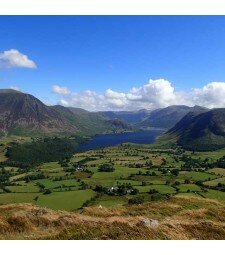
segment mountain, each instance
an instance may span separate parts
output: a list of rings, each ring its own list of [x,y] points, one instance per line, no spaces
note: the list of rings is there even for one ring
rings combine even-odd
[[[146,119],[142,121],[141,126],[148,127],[170,128],[172,127],[181,120],[184,116],[190,112],[191,112],[203,109],[205,109],[199,106],[197,106],[191,107],[183,105],[175,105],[164,108],[152,111]]]
[[[73,126],[75,125],[81,134],[86,134],[91,135],[110,132],[118,132],[126,130],[131,130],[134,128],[129,124],[127,123],[122,120],[116,119],[112,119],[99,112],[90,112],[80,108],[69,107],[65,107],[59,105],[53,106],[51,107],[53,108],[57,111]]]
[[[49,134],[56,134],[60,133],[67,134],[82,134],[91,135],[99,133],[113,132],[117,132],[132,128],[130,125],[121,120],[112,120],[101,114],[90,112],[77,108],[69,108],[61,106],[48,106],[43,103],[32,95],[9,89],[0,89],[0,135],[26,135]]]
[[[188,114],[170,130],[166,133],[171,137],[176,137],[177,143],[186,149],[195,150],[205,151],[219,149],[225,147],[225,109],[223,108],[213,109],[213,110],[198,112],[192,112]]]
[[[40,133],[47,133],[64,132],[65,130],[71,132],[75,132],[77,131],[76,127],[72,126],[63,117],[58,114],[58,112],[42,103],[40,100],[31,95],[20,92],[14,90],[6,89],[0,89],[0,134],[18,134],[29,135],[37,132]]]
[[[99,112],[101,113],[105,116],[111,119],[120,119],[134,125],[138,126],[142,121],[144,119],[149,116],[150,112],[150,111],[143,109],[136,111],[109,111]]]

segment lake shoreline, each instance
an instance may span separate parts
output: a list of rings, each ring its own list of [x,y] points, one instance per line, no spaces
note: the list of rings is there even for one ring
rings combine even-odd
[[[163,129],[160,129],[156,128],[158,129],[141,129],[137,131],[132,131],[120,133],[107,134],[95,135],[92,137],[86,142],[78,147],[77,150],[79,152],[87,150],[96,149],[100,149],[105,147],[116,146],[123,143],[127,143],[132,142],[130,143],[145,144],[150,144],[155,142],[157,136],[161,135],[161,134],[167,130]]]

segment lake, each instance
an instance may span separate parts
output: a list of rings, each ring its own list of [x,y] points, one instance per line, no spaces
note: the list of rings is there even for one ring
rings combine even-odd
[[[161,130],[158,129],[154,130],[142,130],[134,132],[117,133],[115,134],[97,135],[95,136],[90,140],[84,144],[78,147],[78,151],[84,151],[92,149],[96,149],[106,147],[120,145],[118,144],[129,142],[133,143],[146,144],[152,143],[154,142],[156,137],[164,132],[164,130]]]

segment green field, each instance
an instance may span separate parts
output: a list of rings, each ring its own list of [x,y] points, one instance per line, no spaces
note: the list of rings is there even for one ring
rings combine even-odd
[[[225,201],[225,192],[218,191],[216,190],[212,190],[208,189],[207,192],[201,194],[206,198],[215,199],[217,199],[221,201]]]
[[[149,191],[154,189],[158,191],[159,193],[164,194],[170,194],[175,193],[175,189],[173,187],[166,185],[148,185],[146,186],[136,186],[136,187],[139,191],[141,193],[145,193],[149,192]]]
[[[214,169],[210,169],[208,172],[218,175],[225,176],[225,169],[221,168],[212,168]]]
[[[225,179],[225,168],[217,167],[217,160],[221,157],[225,155],[225,150],[203,153],[199,152],[181,151],[178,149],[157,149],[152,146],[144,145],[124,144],[124,145],[75,153],[72,157],[62,161],[56,162],[47,162],[28,169],[22,169],[21,167],[4,165],[2,172],[6,179],[0,188],[0,204],[27,202],[54,209],[61,210],[75,210],[84,206],[95,206],[112,207],[132,203],[140,196],[145,199],[141,202],[148,203],[157,199],[166,199],[172,196],[190,196],[210,198],[224,201]],[[99,172],[99,168],[104,164],[112,167],[112,171]]]
[[[180,172],[179,178],[184,179],[189,179],[195,181],[201,181],[212,180],[217,178],[219,177],[214,174],[212,174],[204,172],[197,172],[192,171],[188,172]]]
[[[194,192],[201,191],[201,188],[198,186],[194,184],[182,184],[178,186],[179,190],[179,192],[185,193],[189,190],[190,192]]]
[[[34,198],[39,195],[42,195],[38,193],[3,193],[5,194],[0,194],[0,205],[3,204],[20,203],[34,203]]]
[[[55,192],[49,195],[42,195],[38,200],[38,205],[46,207],[57,210],[74,210],[80,208],[84,203],[85,202],[93,197],[94,197],[95,193],[91,190],[80,190],[78,191],[56,192]]]
[[[35,203],[41,206],[57,210],[74,210],[80,208],[83,204],[85,202],[93,197],[95,193],[91,190],[79,190],[81,191],[59,192],[55,192],[49,195],[45,195],[38,193],[12,193],[0,194],[0,204],[21,203]],[[33,198],[37,197],[38,195],[38,199],[36,203]]]
[[[214,179],[216,180],[208,181],[204,182],[205,185],[210,186],[217,186],[219,183],[224,184],[225,184],[225,177],[221,177],[223,178]]]
[[[29,184],[24,183],[23,184],[14,186],[6,186],[11,192],[22,193],[31,193],[35,192],[35,193],[39,192],[39,190],[38,186],[34,183],[27,183]]]
[[[80,184],[77,180],[73,179],[70,179],[58,181],[53,181],[50,179],[39,179],[41,180],[37,180],[36,183],[39,183],[45,186],[45,188],[49,189],[53,189],[63,187],[76,187],[80,186]]]

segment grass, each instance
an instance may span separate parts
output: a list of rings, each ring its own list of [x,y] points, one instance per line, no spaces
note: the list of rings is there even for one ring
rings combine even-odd
[[[92,198],[95,194],[95,192],[91,190],[79,190],[77,191],[76,191],[54,192],[48,195],[44,195],[40,193],[8,193],[0,194],[0,205],[2,204],[17,203],[35,203],[34,198],[38,196],[37,204],[43,207],[45,207],[57,210],[67,210],[69,211],[74,210],[80,208],[83,204],[83,203]]]
[[[54,189],[60,187],[75,187],[80,186],[80,183],[74,179],[70,179],[58,181],[54,181],[50,179],[39,179],[41,180],[37,180],[36,183],[39,183],[45,186],[46,189]]]
[[[180,172],[179,177],[183,179],[190,179],[194,181],[205,181],[211,179],[211,180],[214,179],[219,178],[214,174],[212,174],[204,172],[197,172],[193,171],[187,172],[189,171],[182,171],[184,172]]]
[[[178,196],[193,197],[202,198],[202,197],[199,193],[195,192],[190,192],[186,193],[179,193],[176,195],[174,196]]]
[[[92,203],[92,206],[98,206],[96,207],[100,206],[108,208],[118,207],[116,206],[127,204],[128,200],[126,197],[122,196],[114,196],[104,195],[102,196]]]
[[[35,193],[39,192],[39,190],[38,186],[34,183],[30,183],[26,184],[22,184],[21,186],[10,186],[6,187],[12,192],[21,193],[30,193],[37,192]]]
[[[6,203],[7,199],[16,203],[21,201],[34,203],[34,194],[39,197],[36,204],[54,209],[75,210],[79,208],[87,201],[93,206],[113,207],[123,204],[128,204],[129,196],[128,194],[121,196],[111,196],[107,194],[107,189],[99,196],[92,201],[88,201],[95,195],[95,187],[98,185],[108,188],[112,186],[117,186],[125,184],[129,184],[134,188],[138,189],[145,202],[152,202],[148,193],[150,189],[155,189],[162,194],[182,194],[189,197],[198,196],[202,196],[221,199],[223,191],[217,192],[212,188],[220,182],[225,183],[225,169],[217,168],[201,171],[194,170],[186,171],[180,171],[178,176],[171,175],[172,168],[179,168],[185,163],[179,159],[175,150],[162,148],[157,149],[146,145],[126,145],[94,150],[75,154],[70,160],[69,165],[89,157],[94,159],[86,162],[84,166],[88,171],[76,171],[72,168],[68,171],[57,162],[50,162],[42,164],[26,173],[20,174],[18,168],[6,166],[4,169],[10,173],[10,182],[22,184],[19,186],[8,185],[7,188],[11,190],[14,194],[1,194],[0,202]],[[204,157],[212,155],[211,161],[222,155],[222,151],[209,153],[194,153],[186,151],[183,153],[195,158]],[[112,163],[116,171],[110,172],[98,172],[98,167],[104,163]],[[43,172],[45,178],[34,180],[28,183],[18,180],[22,180],[28,175],[36,175]],[[53,192],[48,195],[41,194],[37,183],[41,183],[45,189],[49,189]],[[207,193],[202,191],[201,187],[194,184],[197,181],[202,181],[210,191]],[[152,167],[146,167],[145,163],[150,160],[154,163]],[[55,181],[55,177],[62,177],[61,181]],[[86,183],[87,189],[82,190],[83,186],[82,183]],[[190,180],[192,184],[185,184],[186,179]],[[181,182],[174,188],[173,186],[177,181]],[[144,165],[137,167],[134,166],[139,163]],[[160,166],[164,159],[166,160],[165,164]],[[171,172],[164,172],[165,168]]]
[[[217,183],[225,184],[225,177],[221,177],[223,178],[214,179],[216,180],[208,181],[204,182],[204,185],[211,186],[216,186],[219,184]]]
[[[3,193],[5,194],[0,194],[0,205],[2,204],[19,203],[34,203],[34,198],[41,194],[35,193]]]
[[[98,186],[96,185],[100,185],[104,187],[108,187],[113,186],[114,182],[114,180],[112,179],[106,179],[90,178],[85,178],[87,179],[83,179],[84,183],[85,183],[93,187]]]
[[[131,180],[127,179],[129,180],[115,180],[113,185],[115,186],[118,185],[124,185],[122,184],[128,185],[128,184],[133,186],[137,186],[142,184],[142,182],[140,181],[135,180]]]
[[[165,202],[160,201],[142,205],[123,206],[119,206],[108,208],[88,207],[79,212],[54,211],[28,204],[8,205],[0,207],[0,220],[1,224],[0,235],[0,239],[40,239],[73,240],[142,240],[151,240],[155,239],[162,240],[210,240],[214,239],[225,240],[225,231],[224,227],[225,217],[225,205],[216,201],[183,195],[172,198]],[[147,218],[159,221],[157,227],[147,227],[142,220]]]
[[[208,172],[218,175],[224,176],[225,178],[225,169],[221,168],[212,168],[214,169],[210,169]]]
[[[33,174],[33,172],[29,172],[27,173],[17,174],[11,177],[10,176],[10,181],[15,181],[21,179],[22,179],[27,176],[29,176]]]
[[[165,175],[153,176],[137,175],[133,177],[134,180],[143,181],[149,184],[166,184],[166,181],[170,181],[172,183],[174,182],[179,178],[172,176]],[[184,179],[179,180],[182,182],[184,182]]]
[[[220,150],[204,152],[195,152],[194,156],[192,157],[197,158],[199,158],[204,160],[206,158],[210,158],[214,160],[216,160],[220,158],[225,155],[225,149],[220,149]]]
[[[114,172],[98,172],[94,173],[92,177],[96,179],[107,179],[111,178],[116,179],[120,177],[122,178],[126,178],[130,176],[132,174],[136,174],[140,171],[142,171],[144,173],[148,170],[144,169],[134,168],[124,167],[116,166]]]
[[[42,206],[56,210],[69,210],[67,211],[75,210],[81,207],[85,202],[95,196],[95,192],[89,189],[87,190],[72,191],[60,192],[54,192],[48,195],[41,195],[39,199],[38,200],[38,205]]]
[[[225,192],[223,192],[215,190],[208,189],[207,192],[202,193],[202,195],[206,198],[216,199],[220,201],[225,201]]]
[[[136,186],[136,187],[139,191],[141,193],[146,193],[153,189],[157,190],[159,193],[164,194],[171,193],[169,194],[175,193],[175,189],[173,187],[166,185],[148,185],[144,186]]]
[[[188,190],[192,192],[199,191],[201,191],[201,188],[198,186],[194,184],[182,184],[176,187],[180,188],[179,189],[179,192],[186,193]]]

